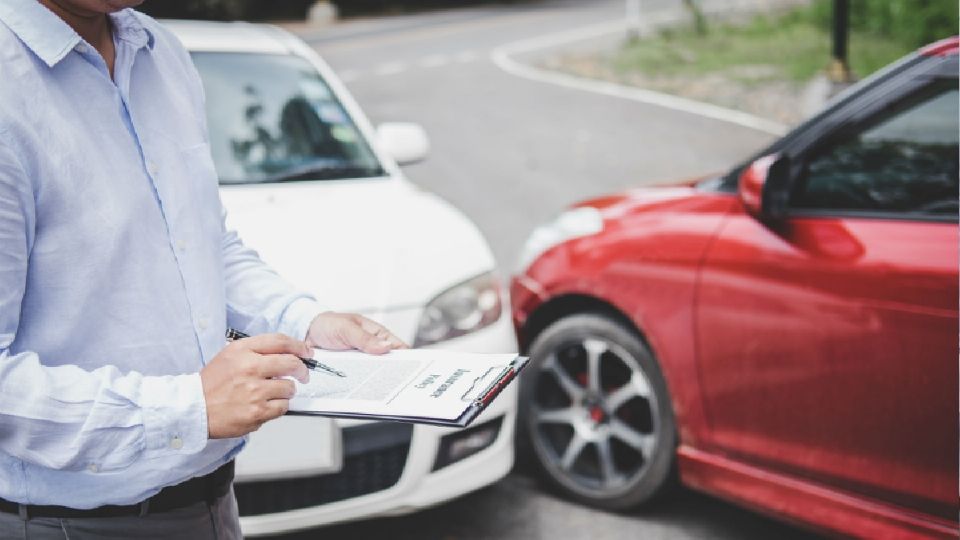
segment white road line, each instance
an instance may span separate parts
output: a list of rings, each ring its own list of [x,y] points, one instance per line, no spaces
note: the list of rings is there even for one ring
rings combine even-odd
[[[425,68],[433,68],[442,66],[449,63],[451,61],[448,56],[441,54],[435,54],[421,58],[417,63],[418,66]]]
[[[402,62],[391,62],[389,63],[381,64],[374,68],[374,73],[379,76],[388,76],[401,73],[407,70],[408,68],[406,64]]]
[[[505,44],[494,49],[490,54],[491,61],[507,73],[533,81],[635,101],[689,113],[743,126],[776,135],[783,135],[788,130],[785,125],[747,113],[711,104],[635,87],[561,73],[524,64],[511,57],[516,54],[527,53],[579,41],[600,37],[619,32],[625,32],[628,22],[622,19],[549,34]],[[668,17],[650,14],[645,16],[647,24],[655,24],[666,21]]]
[[[440,54],[429,55],[418,60],[414,63],[416,67],[425,68],[433,68],[445,66],[454,62],[461,63],[469,63],[477,60],[481,57],[477,52],[468,50],[459,53],[451,57],[451,56]],[[395,75],[408,70],[411,66],[403,62],[390,62],[376,66],[373,70],[373,74],[377,76],[386,76]],[[350,81],[355,80],[360,77],[360,73],[354,70],[348,70],[340,73],[340,78],[345,81]]]

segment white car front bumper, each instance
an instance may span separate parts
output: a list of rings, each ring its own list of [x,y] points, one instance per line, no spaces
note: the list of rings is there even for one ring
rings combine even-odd
[[[413,426],[405,459],[393,450],[385,450],[378,455],[368,454],[366,463],[358,464],[345,457],[344,471],[335,474],[251,483],[238,475],[236,489],[241,508],[241,526],[245,536],[275,534],[362,518],[403,514],[441,503],[493,483],[508,473],[514,461],[513,436],[517,405],[517,389],[515,384],[508,387],[467,430],[500,420],[499,432],[492,444],[477,453],[434,471],[442,437],[461,431],[456,429],[419,425]],[[516,339],[507,310],[493,325],[474,333],[443,343],[441,348],[475,352],[516,352]],[[402,434],[405,426],[338,419],[337,424],[345,433],[352,432],[351,440],[362,446],[382,435]],[[251,515],[248,501],[286,498],[285,487],[298,491],[297,500],[309,500],[312,495],[332,502]],[[412,336],[419,314],[420,309],[371,315],[400,336]],[[342,490],[340,494],[350,494],[352,488],[343,484],[364,484],[367,490],[364,494],[337,499],[337,494],[304,495],[303,490],[314,491],[325,482]],[[369,492],[371,486],[383,480],[383,476],[398,473],[400,477],[393,485]],[[281,434],[291,444],[296,444],[298,433]],[[274,500],[267,500],[267,506],[273,508],[283,507]],[[407,446],[404,441],[392,447],[401,451]],[[255,436],[250,444],[257,444]],[[356,447],[345,440],[345,445]]]

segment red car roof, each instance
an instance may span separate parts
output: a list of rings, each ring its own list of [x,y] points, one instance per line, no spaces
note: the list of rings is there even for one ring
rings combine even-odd
[[[960,48],[960,38],[957,36],[953,36],[930,44],[920,49],[919,54],[926,56],[948,56],[958,54],[958,48]]]

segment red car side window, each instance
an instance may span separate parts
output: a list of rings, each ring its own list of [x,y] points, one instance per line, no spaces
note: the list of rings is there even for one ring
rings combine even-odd
[[[815,210],[830,210],[926,216],[956,215],[958,194],[958,90],[954,84],[941,86],[924,94],[904,107],[838,142],[821,148],[808,162],[805,175],[793,197],[793,208]]]

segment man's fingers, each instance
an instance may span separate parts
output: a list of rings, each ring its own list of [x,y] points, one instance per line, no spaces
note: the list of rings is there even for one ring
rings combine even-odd
[[[315,346],[330,350],[342,350],[357,349],[367,353],[380,354],[393,349],[408,348],[404,342],[381,325],[358,314],[351,314],[327,312],[317,316],[311,324],[308,341]]]
[[[345,332],[345,336],[347,339],[347,344],[351,347],[370,354],[382,354],[389,351],[393,348],[390,342],[379,337],[373,332],[364,327],[360,319],[356,324],[348,325]]]
[[[296,386],[294,382],[288,379],[274,379],[265,381],[266,389],[265,394],[267,400],[287,399],[291,399],[294,395],[296,391]]]
[[[376,322],[362,316],[358,316],[357,318],[360,326],[365,332],[375,337],[378,341],[382,342],[381,345],[386,347],[384,351],[397,348],[408,348],[408,345],[383,326]]]
[[[296,356],[289,354],[269,354],[261,356],[259,367],[259,377],[267,379],[288,376],[292,376],[304,384],[309,381],[309,372],[305,364]]]
[[[282,334],[275,333],[273,334],[264,334],[238,340],[237,343],[246,348],[260,354],[288,354],[308,357],[312,356],[313,352],[311,348],[304,342]]]
[[[285,414],[289,408],[289,400],[285,399],[275,399],[266,402],[263,407],[261,416],[258,420],[262,423],[279,417]]]
[[[377,337],[371,334],[366,334],[366,336],[363,340],[357,347],[360,351],[371,354],[383,354],[389,351],[393,348],[392,344]]]

